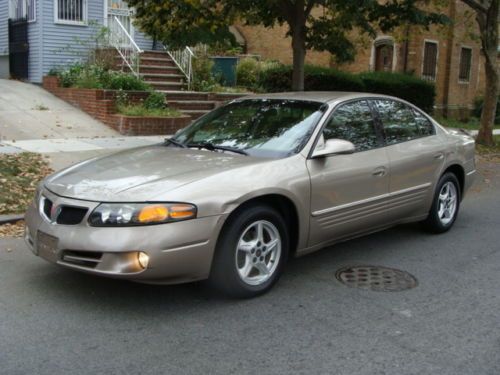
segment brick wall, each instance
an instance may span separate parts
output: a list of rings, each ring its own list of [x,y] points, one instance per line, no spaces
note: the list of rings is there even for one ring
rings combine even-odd
[[[471,33],[478,35],[478,29],[474,19],[469,17],[470,9],[459,0],[451,0],[446,8],[438,9],[456,21],[448,30],[442,27],[432,26],[429,30],[419,27],[411,27],[408,33],[409,39],[407,52],[404,40],[405,30],[395,30],[393,34],[378,37],[393,37],[395,59],[392,71],[399,72],[405,71],[420,77],[422,73],[423,53],[425,40],[438,41],[438,49],[437,74],[435,82],[437,95],[436,100],[436,112],[453,117],[463,118],[467,117],[476,97],[484,93],[484,58],[481,53],[481,47],[480,42],[477,38],[471,37]],[[239,31],[246,38],[248,53],[261,55],[265,59],[274,59],[286,64],[292,64],[291,38],[285,37],[287,26],[268,28],[252,26],[236,25]],[[374,69],[374,41],[358,44],[356,60],[347,64],[335,65],[329,53],[323,52],[307,51],[306,62],[310,64],[335,67],[341,70],[358,73]],[[460,51],[462,46],[472,48],[472,64],[469,82],[460,82],[458,78],[460,59]]]
[[[178,130],[190,124],[191,120],[191,116],[183,115],[174,118],[156,117],[134,117],[117,114],[115,103],[117,91],[111,90],[68,88],[59,87],[59,82],[57,77],[47,76],[43,78],[43,87],[56,96],[89,114],[89,115],[116,130],[121,134],[126,135],[166,135],[173,134]],[[126,91],[129,101],[136,102],[143,100],[148,96],[148,92],[134,91]]]

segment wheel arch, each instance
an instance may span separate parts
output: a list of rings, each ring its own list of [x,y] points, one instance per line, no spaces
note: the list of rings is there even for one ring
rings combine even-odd
[[[465,172],[464,167],[459,164],[455,163],[450,165],[443,171],[442,175],[443,175],[449,172],[454,174],[457,178],[459,182],[460,192],[460,197],[463,197],[465,182]]]
[[[257,204],[263,204],[273,208],[280,213],[286,223],[289,230],[290,250],[290,256],[294,256],[298,248],[299,242],[299,237],[301,226],[297,206],[292,199],[282,194],[276,193],[268,193],[261,195],[252,197],[242,202],[232,210],[225,222],[224,226],[236,215],[247,207]]]

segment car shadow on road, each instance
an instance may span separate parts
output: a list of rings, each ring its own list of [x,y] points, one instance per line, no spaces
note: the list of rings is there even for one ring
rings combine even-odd
[[[201,282],[171,286],[142,284],[93,276],[61,268],[57,268],[47,264],[52,269],[39,275],[35,286],[54,303],[65,303],[69,301],[90,308],[106,309],[111,312],[133,310],[147,313],[173,311],[179,308],[197,308],[208,306],[248,303],[248,301],[231,300],[222,298],[209,292]],[[373,264],[389,266],[397,266],[398,260],[397,253],[414,252],[414,247],[408,247],[408,242],[423,241],[429,238],[416,224],[408,224],[345,242],[299,258],[291,259],[281,280],[267,296],[271,295],[292,293],[296,297],[297,291],[288,285],[299,283],[303,285],[323,279],[327,279],[335,282],[334,274],[338,268],[353,264]],[[338,283],[339,288],[345,287]]]

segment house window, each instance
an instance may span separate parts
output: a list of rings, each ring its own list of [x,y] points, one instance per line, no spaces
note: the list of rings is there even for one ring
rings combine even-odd
[[[425,41],[424,48],[423,63],[422,74],[422,78],[434,81],[436,78],[437,65],[438,47],[437,42]]]
[[[36,0],[10,0],[10,4],[9,6],[10,12],[9,17],[13,20],[26,19],[30,22],[34,22],[36,19]]]
[[[85,24],[87,20],[87,7],[86,0],[55,0],[55,22],[59,23],[74,24]]]
[[[469,82],[470,80],[471,67],[472,57],[472,48],[462,47],[461,50],[459,68],[459,81],[464,82]]]

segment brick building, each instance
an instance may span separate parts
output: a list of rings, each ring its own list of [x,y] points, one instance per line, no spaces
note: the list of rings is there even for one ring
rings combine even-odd
[[[435,83],[437,91],[435,112],[461,118],[467,117],[476,97],[482,94],[484,87],[484,59],[481,53],[480,41],[476,38],[471,38],[471,28],[477,32],[473,17],[467,22],[467,12],[471,10],[459,0],[451,1],[447,8],[439,10],[457,22],[451,27],[433,27],[428,31],[418,27],[396,30],[393,35],[380,35],[374,40],[359,45],[357,56],[354,62],[337,66],[328,52],[307,51],[306,63],[311,64],[336,67],[342,70],[351,72],[378,71],[409,72]],[[266,59],[273,59],[290,65],[292,61],[291,39],[285,36],[287,30],[286,26],[269,29],[262,27],[238,25],[236,27],[245,40],[248,53],[257,54]]]

